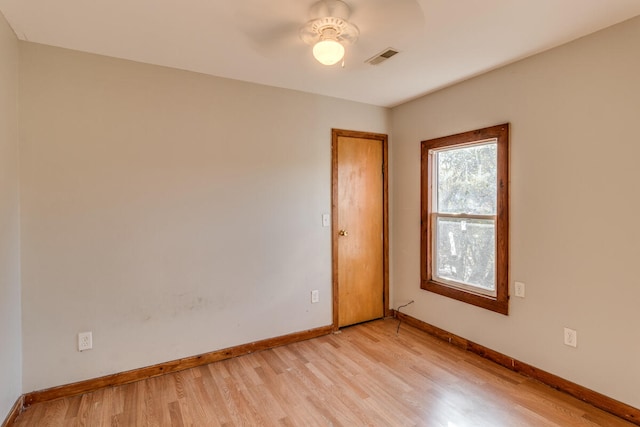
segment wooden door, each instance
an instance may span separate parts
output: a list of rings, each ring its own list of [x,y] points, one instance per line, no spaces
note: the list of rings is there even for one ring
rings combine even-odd
[[[333,229],[334,325],[341,327],[383,317],[387,312],[388,289],[387,220],[387,193],[386,170],[387,136],[378,134],[333,130]]]

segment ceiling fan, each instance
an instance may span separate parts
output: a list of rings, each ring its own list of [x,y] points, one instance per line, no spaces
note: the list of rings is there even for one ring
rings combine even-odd
[[[341,62],[347,49],[353,67],[362,67],[372,56],[390,46],[403,50],[409,50],[412,44],[420,42],[422,32],[425,28],[425,16],[420,2],[425,0],[259,0],[237,0],[236,25],[256,52],[267,58],[297,61],[306,43],[314,48],[316,58],[323,58],[322,51],[327,50],[337,52],[331,60],[318,59],[321,63],[334,65]]]
[[[311,7],[312,15],[317,15],[318,17],[310,20],[301,28],[299,34],[301,39],[306,43],[313,46],[313,55],[322,65],[334,65],[344,58],[345,50],[345,44],[350,44],[355,43],[359,35],[359,30],[356,25],[348,21],[351,11],[348,5],[344,2],[340,0],[320,0]]]

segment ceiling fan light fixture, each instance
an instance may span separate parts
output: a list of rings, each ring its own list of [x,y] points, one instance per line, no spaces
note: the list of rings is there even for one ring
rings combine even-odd
[[[333,28],[327,28],[322,33],[321,39],[313,46],[313,55],[317,61],[324,65],[333,65],[339,62],[344,57],[345,49],[341,43],[337,41],[336,32]]]
[[[313,50],[313,55],[317,61],[324,65],[333,65],[339,62],[344,56],[345,50],[343,46],[338,42],[334,40],[322,40],[314,45]]]
[[[313,46],[313,55],[317,61],[324,65],[334,65],[343,59],[345,52],[345,45],[353,44],[357,40],[359,33],[358,27],[347,21],[350,13],[349,7],[342,0],[320,0],[313,5],[312,9],[313,11],[328,15],[317,17],[307,22],[300,30],[300,38],[306,43]]]

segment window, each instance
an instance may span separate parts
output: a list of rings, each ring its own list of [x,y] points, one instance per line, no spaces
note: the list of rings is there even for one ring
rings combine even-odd
[[[496,126],[435,139],[422,141],[421,244],[421,285],[423,289],[504,314],[508,314],[508,213],[509,207],[508,172],[509,124]]]

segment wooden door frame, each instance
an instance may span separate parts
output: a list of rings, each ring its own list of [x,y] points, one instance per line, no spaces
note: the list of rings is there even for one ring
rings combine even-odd
[[[389,305],[389,239],[388,202],[388,135],[375,133],[337,129],[333,128],[332,133],[332,219],[331,225],[332,237],[332,264],[333,322],[332,326],[334,331],[339,330],[339,310],[338,265],[338,232],[339,228],[338,219],[338,159],[337,142],[339,137],[347,137],[368,139],[380,141],[382,146],[382,161],[383,195],[382,205],[383,213],[383,315],[386,317],[390,316],[391,312]]]

